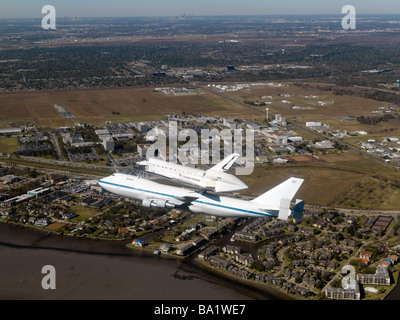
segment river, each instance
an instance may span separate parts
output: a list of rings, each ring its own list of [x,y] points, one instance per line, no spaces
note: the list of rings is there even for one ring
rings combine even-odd
[[[198,266],[194,262],[180,259],[170,259],[137,252],[127,247],[127,242],[95,240],[62,236],[28,228],[0,223],[0,300],[13,300],[17,299],[28,300],[53,299],[62,300],[66,299],[149,300],[279,300],[289,299],[286,295],[272,289],[268,292],[256,289],[219,276]],[[44,276],[41,272],[44,265],[53,265],[56,271],[56,289],[43,290],[41,283]]]

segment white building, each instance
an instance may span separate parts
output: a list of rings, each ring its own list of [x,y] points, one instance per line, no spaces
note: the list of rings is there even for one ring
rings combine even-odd
[[[322,125],[322,123],[320,122],[306,122],[306,127],[321,127]]]
[[[103,137],[103,145],[105,150],[111,152],[114,150],[114,142],[113,138],[109,137],[105,137],[104,139]]]

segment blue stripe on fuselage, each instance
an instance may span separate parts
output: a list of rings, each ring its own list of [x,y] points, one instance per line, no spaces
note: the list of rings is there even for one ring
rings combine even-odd
[[[229,209],[243,212],[248,213],[256,214],[262,216],[269,217],[274,215],[269,214],[265,214],[258,212],[232,207],[217,204],[206,202],[199,200],[195,200],[192,202],[196,202],[201,204],[210,205],[227,209]],[[147,190],[133,187],[104,181],[99,180],[98,182],[120,187],[150,193],[157,195],[170,197],[173,198],[179,198],[179,196],[175,196],[168,194],[152,191]]]

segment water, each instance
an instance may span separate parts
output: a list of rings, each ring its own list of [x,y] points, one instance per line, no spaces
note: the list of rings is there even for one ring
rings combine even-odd
[[[220,277],[199,267],[195,263],[174,259],[167,259],[146,254],[137,253],[126,247],[126,243],[114,241],[101,241],[48,234],[42,231],[21,227],[17,227],[0,223],[0,299],[72,299],[165,300],[246,300],[250,299],[265,300],[281,300],[289,297],[272,289],[268,292],[261,291]],[[40,272],[45,265],[53,265],[56,270],[56,290],[44,290],[41,285],[42,278],[46,276]]]

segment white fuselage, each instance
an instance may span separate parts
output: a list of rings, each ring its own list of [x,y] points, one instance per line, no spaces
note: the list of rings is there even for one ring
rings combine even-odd
[[[180,188],[162,184],[135,176],[117,173],[97,181],[102,188],[110,192],[134,199],[144,201],[153,200],[166,200],[172,204],[177,202],[184,197],[194,197],[196,199],[187,203],[187,209],[193,212],[228,217],[261,217],[276,216],[279,208],[270,208],[266,209],[266,205],[262,205],[249,201],[205,193],[201,193],[184,188]]]
[[[243,183],[240,179],[231,174],[224,172],[203,171],[203,170],[169,162],[153,158],[138,163],[144,165],[146,171],[152,173],[172,179],[176,181],[198,187],[202,189],[207,189],[219,192],[232,192],[247,189],[247,185]]]

